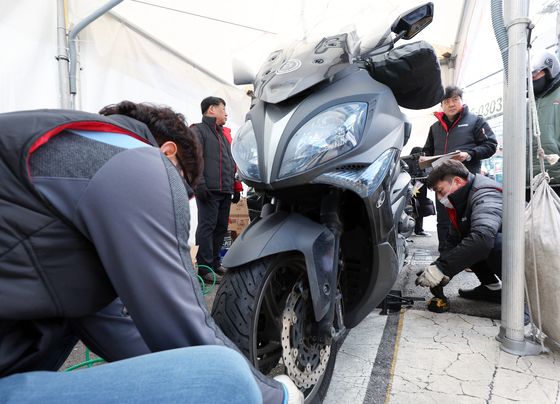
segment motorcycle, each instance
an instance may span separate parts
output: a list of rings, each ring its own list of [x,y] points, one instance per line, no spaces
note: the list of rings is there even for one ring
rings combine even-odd
[[[432,21],[433,3],[427,3],[401,15],[382,37],[360,42],[353,32],[325,38],[314,44],[301,43],[271,54],[254,80],[254,98],[245,123],[232,143],[232,152],[242,180],[256,191],[263,202],[260,214],[233,243],[222,263],[228,270],[216,295],[212,310],[215,321],[257,368],[266,374],[286,373],[305,394],[306,402],[322,401],[328,388],[338,350],[348,330],[358,324],[381,302],[393,285],[404,262],[407,236],[413,231],[414,223],[406,209],[410,202],[410,179],[399,159],[401,149],[410,135],[411,127],[396,102],[408,107],[409,92],[403,90],[399,76],[391,89],[380,81],[394,74],[386,68],[400,62],[402,50],[393,46],[398,39],[411,39]],[[438,62],[430,46],[434,72],[433,99],[428,102],[422,93],[422,109],[440,102],[443,93]]]

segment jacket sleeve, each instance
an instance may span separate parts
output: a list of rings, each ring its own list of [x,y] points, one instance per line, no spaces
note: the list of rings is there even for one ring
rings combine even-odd
[[[502,220],[502,197],[501,192],[495,189],[489,188],[487,189],[478,190],[472,201],[471,225],[469,234],[464,238],[453,248],[438,258],[435,263],[442,272],[447,276],[452,277],[466,268],[487,258],[494,246],[496,237],[501,228]]]
[[[234,192],[241,192],[243,191],[243,187],[241,181],[237,180],[236,180],[234,182]]]
[[[430,127],[429,133],[425,144],[422,150],[423,153],[427,156],[433,156],[435,151],[434,144],[433,134],[432,131],[432,127]]]
[[[195,124],[194,124],[190,126],[190,128],[196,135],[198,139],[202,149],[203,154],[202,157],[201,171],[201,175],[199,176],[198,183],[194,184],[195,188],[199,185],[206,185],[206,182],[204,174],[204,164],[205,164],[204,160],[205,140],[201,132]]]
[[[474,138],[476,145],[473,149],[469,150],[468,152],[474,160],[480,160],[488,158],[494,155],[496,151],[498,143],[495,135],[492,130],[488,124],[483,118],[479,116],[475,129]]]
[[[139,148],[120,153],[107,162],[91,180],[76,209],[74,223],[93,244],[113,287],[127,308],[143,339],[151,352],[198,345],[223,345],[236,349],[234,345],[217,326],[208,312],[192,264],[187,243],[189,231],[189,205],[186,191],[174,166],[153,148]],[[253,370],[266,402],[282,402],[283,394],[281,385]]]

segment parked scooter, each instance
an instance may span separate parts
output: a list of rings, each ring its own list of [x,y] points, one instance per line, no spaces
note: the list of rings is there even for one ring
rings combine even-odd
[[[410,198],[410,176],[401,168],[400,152],[412,129],[398,106],[427,108],[439,102],[443,93],[438,62],[432,47],[422,42],[394,49],[394,43],[401,38],[410,39],[430,23],[433,15],[433,3],[428,3],[399,16],[388,33],[367,43],[358,41],[353,33],[327,37],[315,44],[300,44],[271,54],[254,80],[255,96],[246,122],[233,141],[232,151],[243,181],[258,192],[265,202],[260,214],[236,240],[224,258],[223,265],[229,269],[216,295],[212,312],[214,319],[256,367],[264,373],[286,373],[305,394],[307,402],[322,400],[328,387],[338,349],[348,330],[361,322],[382,300],[393,285],[404,262],[406,238],[415,224],[405,210]],[[392,84],[391,88],[379,81]]]

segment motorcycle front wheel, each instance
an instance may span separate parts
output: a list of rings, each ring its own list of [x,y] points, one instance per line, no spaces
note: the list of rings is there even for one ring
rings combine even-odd
[[[288,375],[305,395],[307,403],[323,401],[331,379],[337,352],[343,337],[336,339],[322,335],[314,318],[311,297],[308,284],[304,257],[298,254],[281,254],[262,259],[237,268],[230,269],[222,281],[213,304],[212,315],[225,334],[233,341],[257,369],[272,377],[283,373]]]

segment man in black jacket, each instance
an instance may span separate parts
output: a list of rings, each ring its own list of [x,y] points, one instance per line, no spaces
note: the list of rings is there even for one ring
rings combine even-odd
[[[196,242],[198,249],[196,257],[199,275],[206,281],[219,283],[224,272],[223,266],[221,268],[219,254],[226,234],[231,203],[237,203],[240,199],[241,183],[235,180],[236,167],[231,152],[229,132],[224,126],[227,120],[226,104],[223,99],[216,97],[207,97],[201,102],[202,122],[190,126],[197,135],[202,146],[204,165],[203,175],[195,190],[198,213],[198,224],[196,232]],[[212,268],[213,275],[208,268]]]
[[[438,199],[448,211],[451,223],[448,239],[451,248],[441,254],[439,258],[422,272],[416,280],[416,284],[432,288],[446,285],[452,277],[469,266],[482,284],[471,290],[459,289],[459,295],[465,298],[500,303],[501,299],[501,236],[502,214],[502,190],[500,184],[480,174],[471,174],[462,163],[455,160],[447,160],[432,171],[427,179],[427,186],[434,190]]]
[[[462,103],[462,90],[455,86],[448,86],[445,90],[444,98],[441,105],[443,111],[434,113],[438,121],[431,126],[429,132],[427,140],[423,149],[425,156],[431,156],[440,155],[460,150],[459,156],[455,157],[458,161],[463,162],[469,171],[474,174],[479,174],[481,167],[481,160],[488,158],[495,154],[497,146],[497,140],[492,130],[485,120],[480,116],[470,113],[467,106]],[[440,253],[450,247],[445,244],[450,223],[445,209],[440,203],[436,203],[437,216],[438,248]]]

